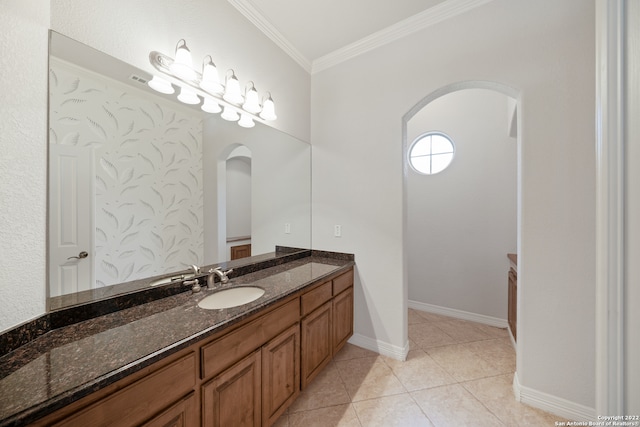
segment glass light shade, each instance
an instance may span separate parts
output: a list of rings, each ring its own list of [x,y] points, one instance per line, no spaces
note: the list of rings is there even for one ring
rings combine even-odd
[[[239,81],[231,69],[232,72],[230,77],[227,77],[225,91],[223,97],[228,102],[235,104],[242,104],[243,100],[244,100],[241,91]]]
[[[191,54],[184,39],[181,39],[176,46],[175,58],[173,63],[169,67],[170,71],[177,77],[187,80],[191,80],[195,79],[196,75],[195,71],[193,69]]]
[[[180,93],[177,98],[180,102],[182,102],[186,104],[195,105],[200,103],[200,99],[195,92],[191,89],[186,87],[182,87]]]
[[[262,119],[271,121],[277,119],[277,117],[275,113],[275,106],[273,101],[270,95],[269,96],[265,101],[264,100],[262,111],[260,112],[260,116]]]
[[[255,123],[251,117],[246,114],[241,114],[240,120],[238,121],[238,125],[245,128],[251,128],[255,126]]]
[[[165,94],[174,94],[175,90],[170,82],[160,77],[154,75],[151,80],[147,83],[151,88],[158,92]]]
[[[205,96],[203,105],[201,107],[202,110],[209,113],[219,113],[223,110],[222,109],[218,103],[218,102],[211,98]]]
[[[210,56],[207,56],[203,65],[202,79],[200,83],[200,87],[204,90],[208,92],[213,94],[217,94],[222,93],[224,88],[220,83],[218,74],[217,69]]]
[[[255,114],[261,111],[261,108],[259,104],[259,97],[257,91],[253,85],[246,93],[245,101],[241,108],[250,113]]]
[[[236,121],[240,118],[238,112],[234,109],[227,106],[226,105],[220,117],[228,121]]]

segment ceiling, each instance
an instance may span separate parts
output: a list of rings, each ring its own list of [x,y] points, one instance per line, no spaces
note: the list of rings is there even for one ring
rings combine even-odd
[[[384,44],[486,3],[491,0],[299,0],[227,0],[303,67],[311,73],[322,70]]]

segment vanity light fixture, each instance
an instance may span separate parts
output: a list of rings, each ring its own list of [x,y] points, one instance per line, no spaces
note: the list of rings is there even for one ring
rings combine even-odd
[[[211,93],[216,94],[222,93],[224,90],[223,86],[220,84],[218,72],[216,67],[212,60],[211,56],[207,55],[204,60],[203,67],[202,78],[200,82],[200,87],[204,90]]]
[[[249,82],[245,91],[245,101],[242,107],[247,112],[256,114],[260,112],[262,108],[259,103],[259,96],[257,91],[253,82]]]
[[[255,122],[253,120],[249,115],[245,113],[241,113],[240,118],[239,122],[238,120],[238,125],[245,128],[251,128],[255,126]]]
[[[182,87],[180,93],[177,98],[180,102],[182,102],[186,104],[195,105],[200,103],[200,100],[195,91],[194,91],[188,87]]]
[[[192,64],[191,52],[188,48],[184,39],[182,39],[177,42],[175,53],[175,59],[169,68],[174,75],[183,79],[190,80],[194,79],[196,76]]]
[[[255,127],[255,120],[264,121],[276,119],[275,108],[270,92],[263,100],[263,105],[259,103],[260,98],[253,82],[246,84],[244,96],[240,84],[233,69],[228,70],[225,76],[225,84],[221,84],[217,69],[211,56],[207,55],[203,61],[202,73],[193,69],[190,51],[185,40],[181,38],[176,45],[175,60],[157,51],[150,52],[149,61],[157,71],[161,73],[162,77],[154,75],[148,85],[157,91],[166,94],[171,94],[175,92],[174,85],[181,89],[177,99],[188,104],[199,104],[204,99],[201,109],[209,113],[218,113],[222,112],[221,117],[226,120],[237,121],[240,126],[247,127]]]
[[[231,69],[227,71],[225,91],[224,92],[223,99],[233,104],[240,104],[245,100],[241,93],[239,81],[235,75],[235,72]],[[229,72],[231,73],[229,76]]]
[[[239,114],[236,110],[229,106],[225,106],[223,111],[220,117],[228,121],[236,121],[240,118]]]
[[[205,96],[203,105],[201,107],[202,110],[209,113],[220,113],[222,110],[222,108],[217,101],[210,97],[206,97]]]
[[[158,76],[154,75],[151,80],[147,83],[151,88],[161,93],[166,94],[174,94],[175,90],[170,82]]]
[[[267,99],[263,101],[263,107],[260,113],[260,117],[265,120],[269,120],[269,121],[278,119],[275,113],[275,106],[272,98],[270,92]]]

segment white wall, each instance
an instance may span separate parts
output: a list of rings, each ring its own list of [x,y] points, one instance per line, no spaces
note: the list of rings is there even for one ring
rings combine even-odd
[[[440,131],[451,137],[455,145],[455,156],[448,168],[436,175],[421,175],[410,169],[407,178],[407,223],[408,291],[409,300],[486,316],[506,322],[507,312],[506,276],[510,264],[505,254],[516,251],[516,182],[516,139],[509,136],[508,97],[498,92],[484,89],[468,89],[447,94],[429,103],[407,123],[407,139],[409,143],[425,132]]]
[[[47,91],[47,68],[49,3],[36,0],[17,1],[9,0],[0,0],[0,26],[2,33],[0,40],[0,166],[0,332],[22,322],[35,318],[44,313],[46,301],[46,237]]]
[[[427,95],[444,86],[467,80],[489,80],[512,86],[521,92],[522,231],[519,266],[520,298],[517,376],[524,390],[564,400],[587,412],[594,406],[594,354],[587,350],[594,346],[594,78],[594,3],[581,0],[553,1],[498,0],[319,73],[312,78],[313,204],[313,248],[353,252],[357,259],[355,333],[378,342],[393,352],[403,349],[407,341],[406,308],[406,274],[403,267],[402,200],[403,183],[402,116]],[[333,224],[342,224],[342,238],[332,237]]]
[[[226,160],[231,152],[239,146],[246,146],[251,152],[251,234],[252,254],[256,255],[273,252],[278,245],[309,248],[311,244],[310,197],[311,183],[310,168],[311,146],[300,140],[268,127],[259,125],[250,129],[242,129],[239,133],[237,123],[220,120],[205,120],[203,140],[204,144],[205,238],[205,263],[220,262],[220,254],[226,253],[226,220],[220,218],[226,215],[225,201],[227,197],[220,191],[222,186],[226,190]],[[285,233],[284,225],[287,221],[290,225],[291,233]],[[217,224],[225,224],[222,230]]]
[[[47,28],[53,29],[145,70],[151,71],[147,56],[152,49],[172,55],[179,38],[187,38],[196,63],[207,54],[211,54],[220,69],[234,68],[241,82],[253,80],[260,93],[272,91],[279,119],[273,125],[308,142],[310,121],[309,104],[309,75],[239,13],[226,0],[146,1],[102,0],[87,2],[73,0],[31,1],[0,0],[0,26],[2,30],[0,64],[1,79],[0,126],[1,149],[0,162],[1,213],[0,230],[0,332],[45,313],[46,299],[46,218],[47,70]]]
[[[251,236],[251,159],[248,157],[233,157],[226,161],[227,180],[226,184],[227,216],[227,237],[232,237]]]

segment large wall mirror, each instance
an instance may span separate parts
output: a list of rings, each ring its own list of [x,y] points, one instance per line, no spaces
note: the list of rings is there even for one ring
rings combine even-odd
[[[150,74],[51,30],[50,37],[49,93],[49,297],[54,298],[103,288],[116,289],[121,284],[185,270],[191,265],[205,266],[230,261],[232,247],[242,246],[243,250],[235,253],[256,255],[274,252],[276,245],[299,248],[311,248],[311,148],[309,144],[261,123],[248,129],[177,101],[174,95],[163,95],[153,91],[145,84]]]

